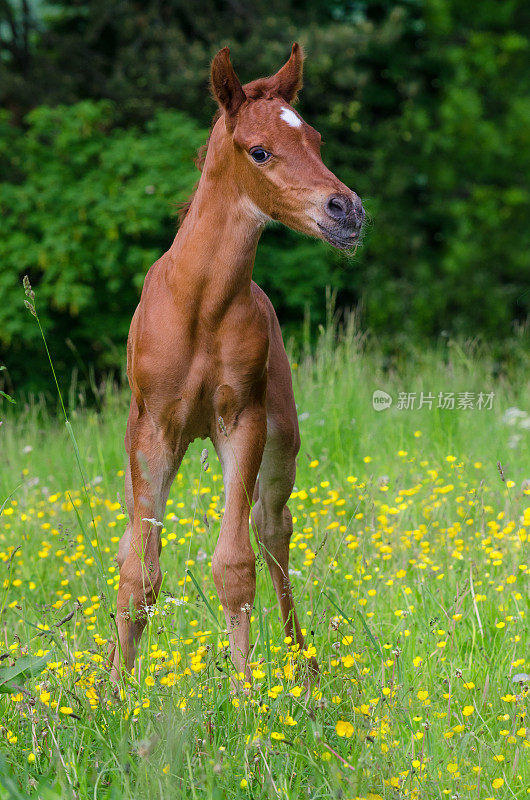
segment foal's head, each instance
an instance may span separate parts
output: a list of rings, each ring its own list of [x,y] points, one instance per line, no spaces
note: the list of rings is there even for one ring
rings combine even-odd
[[[222,113],[217,126],[217,136],[222,135],[225,154],[227,143],[240,193],[247,197],[256,211],[299,231],[325,239],[337,248],[346,249],[354,247],[359,239],[364,218],[364,211],[360,198],[344,184],[323,164],[320,153],[321,138],[319,133],[303,120],[292,107],[302,83],[303,55],[299,44],[294,44],[289,60],[275,75],[254,81],[242,86],[230,62],[228,48],[223,48],[215,57],[212,64],[212,88]]]

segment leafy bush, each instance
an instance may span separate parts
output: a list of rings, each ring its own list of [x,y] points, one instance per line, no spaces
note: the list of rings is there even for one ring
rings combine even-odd
[[[12,180],[0,182],[0,208],[3,219],[0,246],[0,294],[3,300],[0,310],[0,337],[12,380],[29,388],[39,388],[46,365],[42,360],[41,339],[34,321],[22,305],[21,277],[27,272],[37,293],[37,303],[60,371],[71,368],[77,358],[101,368],[115,367],[121,362],[129,324],[147,269],[170,244],[176,231],[175,200],[184,199],[191,191],[198,175],[192,160],[206,133],[177,111],[160,110],[144,128],[112,128],[114,110],[110,103],[86,101],[68,107],[37,108],[28,115],[25,137],[11,127],[6,116],[2,117],[0,158]],[[70,340],[78,354],[66,348],[65,341]]]
[[[397,344],[407,338],[423,341],[442,332],[503,342],[524,324],[530,312],[529,272],[530,72],[527,4],[522,1],[426,0],[349,2],[242,0],[237,17],[229,0],[197,2],[191,15],[185,0],[147,1],[137,7],[91,0],[76,4],[51,3],[54,13],[36,25],[26,47],[13,45],[13,57],[0,60],[0,95],[11,112],[0,120],[0,208],[2,212],[0,346],[10,345],[8,364],[20,387],[39,384],[40,350],[32,349],[36,333],[22,312],[18,283],[25,271],[42,284],[41,307],[45,304],[54,347],[65,368],[75,361],[65,342],[69,336],[86,362],[101,368],[117,365],[144,272],[169,244],[176,228],[171,204],[187,195],[197,177],[191,159],[215,108],[206,91],[210,58],[220,46],[230,43],[235,66],[243,81],[277,70],[297,38],[308,54],[299,110],[324,136],[323,159],[338,176],[360,194],[371,217],[365,244],[352,262],[324,245],[275,226],[265,233],[257,254],[255,278],[272,297],[283,325],[298,326],[307,305],[315,322],[324,319],[326,285],[337,290],[338,305],[363,306],[362,325]],[[68,103],[87,96],[93,99],[70,106],[37,107],[23,120],[23,110],[35,103]]]

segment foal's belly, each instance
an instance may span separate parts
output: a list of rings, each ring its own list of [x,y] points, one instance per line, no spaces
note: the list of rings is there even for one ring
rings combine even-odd
[[[210,438],[215,441],[221,427],[231,429],[236,425],[248,406],[265,402],[266,366],[261,379],[251,383],[236,380],[237,376],[233,375],[233,380],[227,382],[219,378],[212,380],[211,376],[206,376],[201,380],[191,380],[175,389],[173,393],[166,392],[163,404],[156,403],[154,407],[147,399],[145,406],[155,425],[173,452],[183,448],[196,438]]]

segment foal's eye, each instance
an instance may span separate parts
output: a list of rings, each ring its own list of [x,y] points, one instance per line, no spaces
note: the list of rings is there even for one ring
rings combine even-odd
[[[260,147],[254,147],[250,150],[250,154],[254,161],[259,164],[265,163],[267,161],[271,158],[271,155],[272,154]]]

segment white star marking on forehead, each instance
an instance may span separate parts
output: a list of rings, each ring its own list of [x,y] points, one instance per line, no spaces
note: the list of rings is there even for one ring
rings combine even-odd
[[[288,108],[282,106],[280,117],[292,127],[298,127],[302,125],[302,121],[295,112]]]

